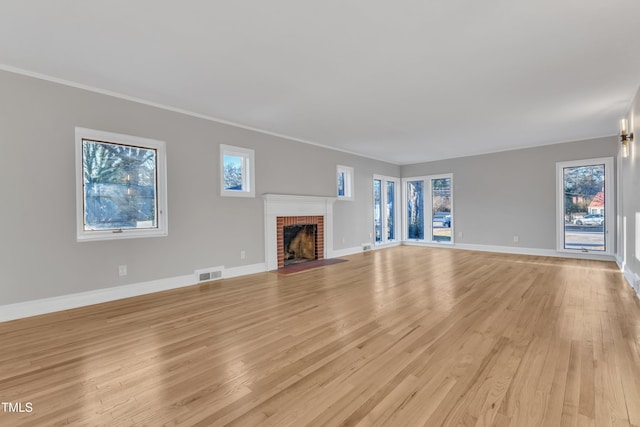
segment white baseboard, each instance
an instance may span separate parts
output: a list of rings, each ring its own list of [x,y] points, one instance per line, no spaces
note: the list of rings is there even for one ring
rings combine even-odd
[[[339,258],[339,257],[351,255],[364,252],[362,246],[356,246],[358,247],[354,247],[336,250],[331,251],[328,255],[328,258]]]
[[[637,292],[638,292],[635,285],[634,285],[636,281],[636,274],[631,270],[627,267],[622,270],[622,272],[628,284]]]
[[[228,268],[223,271],[223,278],[230,278],[259,273],[267,271],[266,263],[258,263],[256,264],[248,265]]]
[[[564,258],[583,259],[606,261],[615,261],[615,256],[611,255],[605,255],[589,253],[581,253],[559,252],[553,249],[528,248],[524,248],[509,246],[477,245],[475,244],[455,244],[454,247],[459,249],[483,251],[524,255],[543,256]]]
[[[631,270],[628,266],[620,257],[616,257],[616,262],[622,273],[626,281],[636,293],[640,299],[640,275]]]
[[[393,242],[374,244],[372,246],[372,250],[378,250],[402,245],[402,241],[393,241]]]
[[[454,244],[443,242],[440,243],[436,242],[427,242],[421,241],[409,240],[407,241],[401,241],[401,245],[411,246],[430,247],[439,248],[452,249],[456,249],[456,246]],[[462,249],[460,246],[458,249]]]
[[[329,254],[328,258],[337,258],[345,256],[352,255],[364,252],[363,247],[365,245],[370,245],[372,250],[378,250],[396,246],[399,246],[403,244],[401,241],[395,241],[395,242],[379,244],[365,243],[359,246],[343,249],[333,251]]]
[[[608,261],[614,261],[617,259],[612,255],[608,255],[558,252],[552,249],[527,248],[521,247],[472,244],[450,243],[439,243],[408,241],[400,241],[396,242],[383,244],[373,244],[371,249],[376,250],[401,245],[431,247],[437,248],[469,250],[501,253],[525,255],[542,256],[581,259],[586,259]],[[339,257],[356,254],[362,252],[362,246],[331,251],[329,258]]]
[[[570,253],[558,252],[552,249],[546,249],[491,245],[451,243],[429,243],[423,242],[405,241],[402,245],[419,246],[424,246],[441,248],[456,249],[490,252],[524,255],[541,256],[580,259],[585,259],[607,261],[616,261],[614,255],[605,255],[585,253]]]
[[[84,292],[5,305],[0,307],[0,322],[8,321],[96,304],[152,293],[189,286],[196,285],[197,282],[193,274],[181,276],[107,288]],[[229,278],[258,273],[266,271],[266,263],[255,264],[230,268],[223,270],[223,278]]]
[[[167,290],[194,285],[195,281],[193,274],[189,275],[119,286],[72,294],[23,302],[0,306],[0,322],[12,320],[44,314],[81,307],[96,304]]]

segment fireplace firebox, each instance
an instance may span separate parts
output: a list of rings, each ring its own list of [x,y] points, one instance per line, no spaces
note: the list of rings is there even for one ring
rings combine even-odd
[[[290,216],[282,217],[278,216],[276,219],[277,227],[276,233],[277,239],[277,254],[278,268],[282,268],[286,265],[318,259],[324,259],[324,216]]]
[[[284,266],[296,263],[304,262],[316,259],[316,247],[317,225],[313,224],[307,224],[305,225],[296,225],[284,226],[283,230],[284,250]]]

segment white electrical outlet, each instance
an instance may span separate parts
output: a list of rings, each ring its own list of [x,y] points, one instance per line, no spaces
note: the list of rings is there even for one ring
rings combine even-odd
[[[240,252],[240,259],[243,260],[244,260],[246,256],[246,252],[244,250]]]
[[[462,238],[463,237],[463,233],[464,232],[460,231],[458,233],[458,238]]]
[[[514,235],[513,240],[514,243],[519,243],[519,237],[518,235]]]
[[[118,268],[119,276],[125,276],[128,274],[127,271],[127,265],[119,265]]]

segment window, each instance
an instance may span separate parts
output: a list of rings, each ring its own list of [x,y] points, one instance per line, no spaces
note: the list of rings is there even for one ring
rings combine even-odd
[[[76,147],[77,237],[78,241],[117,239],[122,238],[167,236],[166,159],[165,143],[161,141],[82,128],[76,128]]]
[[[350,167],[337,165],[337,195],[339,200],[353,200],[353,189],[354,173],[354,169]]]
[[[221,196],[250,197],[255,197],[254,150],[220,144],[221,181]]]
[[[396,190],[395,190],[398,185],[396,185],[396,180],[391,181],[387,181],[386,184],[386,204],[385,202],[386,210],[382,212],[386,212],[386,220],[385,222],[387,226],[386,229],[387,240],[391,241],[396,239],[396,226],[397,222],[395,218],[396,207]]]
[[[557,250],[563,252],[592,252],[608,254],[612,253],[612,235],[608,232],[612,224],[613,192],[611,188],[612,183],[613,163],[612,157],[595,159],[557,163]]]
[[[432,214],[431,219],[432,226],[431,229],[431,241],[451,242],[452,238],[451,231],[451,181],[451,177],[444,177],[442,178],[436,178],[431,180],[431,210]]]
[[[406,198],[407,202],[407,238],[409,239],[424,240],[424,183],[423,179],[418,181],[408,181],[406,186],[407,194]]]
[[[387,243],[395,240],[397,233],[396,209],[397,201],[397,193],[396,189],[399,185],[399,180],[395,178],[386,177],[374,175],[373,185],[374,215],[374,239],[376,244]]]
[[[453,194],[452,190],[453,178],[451,174],[438,175],[403,179],[403,196],[406,222],[404,230],[404,238],[410,240],[453,243]],[[430,212],[429,217],[425,215]]]
[[[381,243],[383,239],[383,227],[382,212],[383,208],[382,197],[382,179],[374,179],[373,183],[374,199],[374,234],[376,243]]]

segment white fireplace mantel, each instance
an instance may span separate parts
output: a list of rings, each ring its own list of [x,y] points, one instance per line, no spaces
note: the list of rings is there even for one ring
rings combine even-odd
[[[276,220],[278,216],[324,216],[324,258],[330,258],[333,250],[333,205],[337,198],[333,197],[289,195],[271,194],[264,194],[264,201],[265,231],[265,259],[267,270],[275,270],[278,268],[277,255],[277,231]]]

